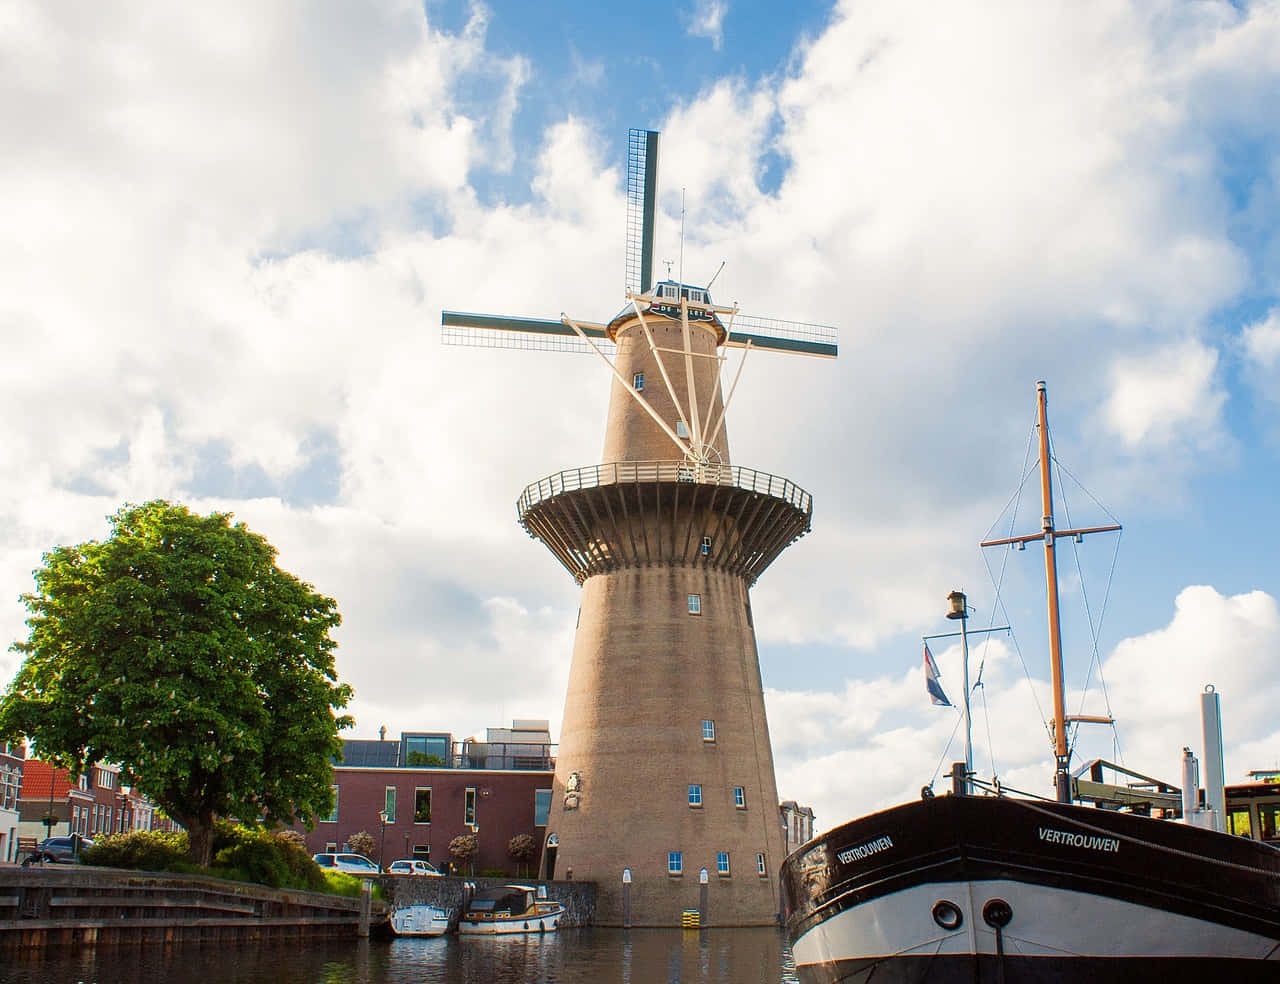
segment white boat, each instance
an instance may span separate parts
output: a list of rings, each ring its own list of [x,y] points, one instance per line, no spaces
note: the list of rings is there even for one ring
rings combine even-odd
[[[539,897],[536,887],[524,885],[506,885],[481,890],[469,901],[459,919],[458,932],[464,935],[486,935],[552,932],[558,928],[566,908],[562,903]]]
[[[1184,791],[1150,780],[1144,789],[1110,786],[1069,772],[1068,723],[1095,720],[1065,715],[1054,541],[1119,527],[1060,530],[1054,524],[1044,383],[1038,385],[1043,515],[1041,532],[993,541],[991,545],[1043,543],[1046,553],[1053,687],[1057,801],[1010,795],[1006,789],[974,779],[968,739],[965,762],[954,765],[952,795],[934,797],[926,786],[920,800],[851,821],[809,841],[784,861],[782,875],[786,919],[799,979],[804,984],[951,984],[1066,984],[1169,984],[1184,981],[1280,982],[1280,851],[1246,835],[1263,818],[1238,791],[1235,835],[1167,818],[1195,814],[1196,781],[1183,778]],[[957,618],[964,620],[964,596],[956,591]]]
[[[451,919],[451,910],[428,904],[415,904],[395,908],[390,917],[391,930],[398,936],[415,937],[431,937],[442,936],[448,931]]]

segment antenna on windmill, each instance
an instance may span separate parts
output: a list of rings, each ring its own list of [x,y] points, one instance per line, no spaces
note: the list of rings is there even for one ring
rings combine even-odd
[[[679,280],[682,285],[684,283],[683,272],[683,252],[685,233],[685,219],[686,209],[685,205],[686,189],[682,186],[682,192],[680,222],[679,264]]]
[[[704,289],[709,291],[712,285],[724,268],[727,261],[722,260],[722,263]]]

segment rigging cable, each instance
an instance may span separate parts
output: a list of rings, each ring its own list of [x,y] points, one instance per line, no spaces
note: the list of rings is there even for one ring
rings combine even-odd
[[[937,780],[941,769],[948,756],[949,750],[954,741],[959,725],[963,719],[963,712],[958,708],[956,708],[956,721],[949,739],[940,758],[928,787],[930,790]]]
[[[1032,447],[1035,441],[1038,417],[1034,417],[1029,434],[1022,470],[1022,477],[1015,492],[1002,510],[1001,515],[1012,507],[1009,526],[1009,535],[1013,535],[1021,496],[1028,480],[1038,468],[1038,464],[1028,467]],[[995,590],[995,598],[992,615],[994,620],[997,610],[1009,626],[1013,623],[1003,602],[1002,587],[1010,550],[1005,550],[998,577],[993,573],[985,551],[982,555],[987,572]],[[1030,691],[1046,732],[1052,742],[1050,727],[1016,635],[1010,627],[1009,632],[1013,647],[1019,658]],[[999,523],[998,517],[987,532],[987,539]]]
[[[1091,658],[1078,705],[1078,714],[1083,714],[1085,701],[1095,665],[1097,669],[1107,715],[1110,719],[1116,756],[1123,765],[1118,733],[1102,666],[1098,641],[1105,616],[1118,556],[1120,536],[1117,535],[1099,614],[1095,624],[1090,604],[1080,557],[1079,540],[1072,543],[1073,557],[1082,600],[1090,631]],[[1118,519],[1054,456],[1053,463],[1058,468],[1059,488],[1068,529],[1073,526],[1066,494],[1066,487],[1062,477],[1064,473],[1100,508],[1119,526]],[[1080,732],[1080,724],[1076,722],[1071,734],[1069,753],[1073,754]]]

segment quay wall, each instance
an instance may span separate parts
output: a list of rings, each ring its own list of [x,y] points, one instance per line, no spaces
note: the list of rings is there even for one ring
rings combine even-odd
[[[281,890],[213,878],[74,866],[45,866],[30,868],[0,868],[0,949],[60,945],[234,942],[264,940],[328,938],[358,938],[361,900],[296,890]],[[374,902],[373,922],[385,920],[385,905]]]

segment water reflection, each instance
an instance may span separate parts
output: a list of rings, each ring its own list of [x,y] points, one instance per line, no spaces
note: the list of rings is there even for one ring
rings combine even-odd
[[[29,954],[0,953],[0,980],[17,984],[62,984],[67,981],[104,984],[162,981],[198,981],[202,984],[456,984],[467,982],[502,984],[656,984],[791,984],[796,981],[794,961],[779,932],[771,930],[586,930],[569,930],[542,937],[401,939],[344,944],[160,946],[87,949]]]

